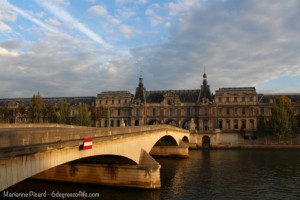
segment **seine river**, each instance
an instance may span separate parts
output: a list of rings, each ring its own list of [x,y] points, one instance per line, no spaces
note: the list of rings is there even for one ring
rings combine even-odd
[[[98,193],[100,198],[109,200],[120,199],[131,200],[135,199],[148,200],[171,199],[180,200],[185,199],[187,200],[214,199],[283,199],[287,200],[294,199],[300,199],[300,150],[213,150],[208,152],[196,151],[190,151],[190,157],[187,159],[163,158],[155,158],[161,165],[161,176],[162,188],[155,190],[142,190],[123,188],[116,188],[93,185],[58,183],[33,180],[26,180],[8,189],[8,191],[15,192],[29,191],[42,192],[46,190],[49,194],[53,191],[62,193],[84,191],[87,193]]]

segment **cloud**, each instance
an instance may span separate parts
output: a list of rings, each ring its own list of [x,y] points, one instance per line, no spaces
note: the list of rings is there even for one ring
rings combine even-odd
[[[52,18],[49,18],[44,21],[53,26],[58,26],[62,24],[56,19]]]
[[[59,33],[59,31],[48,25],[44,23],[40,20],[31,15],[30,13],[23,10],[11,4],[6,1],[5,1],[3,2],[2,2],[6,8],[7,8],[11,11],[13,11],[29,20],[34,23],[38,25],[48,31],[52,32]]]
[[[125,35],[125,37],[129,39],[130,38],[132,33],[134,32],[134,28],[128,25],[123,25],[125,24],[121,25],[119,29],[121,33]]]
[[[106,16],[108,14],[107,10],[105,6],[97,5],[93,6],[88,9],[89,12],[95,15],[100,16]]]
[[[297,0],[282,4],[280,1],[265,1],[261,5],[261,1],[210,1],[198,6],[194,7],[189,15],[183,16],[178,26],[171,29],[172,34],[167,41],[163,44],[151,47],[141,47],[138,51],[134,51],[134,55],[139,55],[142,59],[141,64],[145,73],[145,79],[151,80],[150,88],[161,89],[176,88],[180,89],[193,88],[199,88],[202,81],[202,76],[205,67],[208,74],[208,80],[214,89],[221,87],[256,86],[260,89],[260,83],[276,79],[283,74],[295,75],[300,73],[300,68],[294,66],[299,66],[300,40],[297,36],[300,31],[300,26],[291,26],[295,21],[300,20],[300,16],[296,9],[300,4]],[[299,90],[291,87],[286,90]],[[140,53],[144,51],[146,55]],[[148,12],[150,15],[154,13]]]
[[[18,52],[14,51],[9,51],[6,49],[2,47],[0,47],[0,56],[3,57],[16,57],[20,54]]]
[[[7,31],[12,29],[6,24],[0,21],[0,32],[3,31]]]
[[[66,24],[68,24],[70,28],[74,28],[82,33],[88,37],[101,45],[106,48],[111,48],[111,45],[107,44],[102,38],[102,37],[97,34],[86,26],[86,25],[82,23],[72,16],[62,8],[50,3],[47,1],[38,1],[40,5],[44,7],[46,10],[50,12],[56,17]]]

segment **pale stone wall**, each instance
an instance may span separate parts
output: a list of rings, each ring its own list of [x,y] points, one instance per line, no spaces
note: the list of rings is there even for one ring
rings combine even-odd
[[[73,163],[75,164],[64,164],[50,169],[40,173],[32,177],[36,179],[51,180],[60,181],[81,183],[98,184],[112,186],[134,187],[137,188],[145,188],[149,189],[161,187],[160,176],[160,170],[159,168],[152,170],[146,170],[133,165],[122,165],[100,164]]]

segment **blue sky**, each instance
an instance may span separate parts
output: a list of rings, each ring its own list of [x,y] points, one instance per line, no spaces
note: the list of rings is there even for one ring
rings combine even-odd
[[[283,1],[279,0],[182,0],[167,1],[135,0],[23,0],[0,0],[0,98],[23,97],[30,97],[38,91],[45,97],[58,96],[95,96],[102,91],[113,90],[127,90],[133,92],[138,84],[138,78],[142,72],[144,79],[144,84],[147,90],[176,89],[200,89],[204,69],[208,76],[208,81],[213,91],[222,87],[236,87],[255,86],[258,93],[300,93],[300,1],[296,0]]]

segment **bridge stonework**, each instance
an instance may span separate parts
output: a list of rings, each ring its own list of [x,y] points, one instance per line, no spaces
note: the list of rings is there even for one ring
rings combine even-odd
[[[166,125],[115,128],[93,128],[85,127],[49,125],[42,124],[40,125],[32,125],[29,127],[1,127],[0,136],[2,143],[0,143],[0,189],[1,191],[27,178],[31,177],[44,171],[63,164],[83,158],[100,155],[116,155],[128,158],[137,164],[137,168],[146,170],[145,172],[153,170],[159,173],[160,166],[149,154],[154,145],[164,136],[172,136],[179,146],[185,136],[189,139],[189,131]],[[93,143],[92,149],[86,150],[81,150],[80,147],[85,137],[93,137]],[[150,186],[145,186],[145,188],[156,187],[160,187],[160,179],[158,184],[151,186],[152,182],[149,183]],[[156,178],[153,182],[158,183]]]

